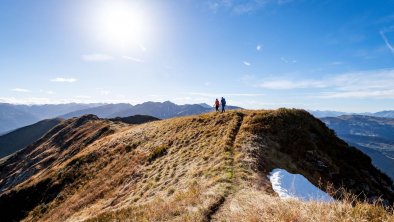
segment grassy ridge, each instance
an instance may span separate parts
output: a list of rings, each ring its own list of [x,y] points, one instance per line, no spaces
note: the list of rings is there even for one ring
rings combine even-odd
[[[71,120],[52,134],[46,136],[42,144],[25,154],[36,161],[49,161],[45,170],[36,172],[24,183],[10,188],[16,192],[22,192],[30,189],[42,181],[50,180],[50,185],[61,184],[61,188],[51,201],[36,203],[25,218],[26,221],[290,221],[393,221],[393,213],[378,205],[368,204],[378,194],[391,204],[393,193],[389,189],[391,181],[373,167],[367,157],[337,138],[323,123],[301,110],[280,109],[275,111],[231,111],[224,114],[211,113],[152,122],[140,125],[132,125],[93,118]],[[273,191],[266,175],[274,168],[282,168],[292,172],[301,173],[315,184],[331,184],[333,191],[343,186],[351,193],[358,194],[363,191],[367,199],[336,195],[342,200],[332,204],[314,203],[306,203],[295,200],[280,200]],[[52,153],[57,155],[55,160],[46,160],[47,154]],[[8,178],[11,182],[16,178],[14,174]],[[14,173],[19,169],[17,165],[12,169]],[[47,195],[45,188],[41,195]]]

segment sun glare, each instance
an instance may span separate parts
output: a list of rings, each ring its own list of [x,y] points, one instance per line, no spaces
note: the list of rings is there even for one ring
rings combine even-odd
[[[150,36],[151,32],[147,14],[140,8],[138,6],[126,1],[109,1],[97,7],[98,9],[93,16],[94,25],[93,29],[96,36],[100,42],[116,49],[126,49],[136,48],[143,49]]]

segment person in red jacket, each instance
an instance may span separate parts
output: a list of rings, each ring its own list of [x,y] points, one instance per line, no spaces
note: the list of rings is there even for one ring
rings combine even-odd
[[[216,97],[216,100],[214,106],[216,108],[216,112],[219,112],[219,108],[220,104],[218,99]]]

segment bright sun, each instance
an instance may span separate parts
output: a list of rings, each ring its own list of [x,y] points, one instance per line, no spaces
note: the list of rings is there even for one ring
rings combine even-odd
[[[99,41],[115,49],[128,49],[137,47],[143,50],[145,49],[144,45],[149,38],[151,33],[148,17],[143,10],[136,5],[126,1],[107,1],[100,5],[93,16],[94,22],[93,28],[95,34]]]

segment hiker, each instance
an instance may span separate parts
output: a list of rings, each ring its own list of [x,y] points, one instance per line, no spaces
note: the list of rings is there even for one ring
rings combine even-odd
[[[216,108],[216,112],[219,112],[219,108],[220,104],[218,99],[216,97],[216,100],[214,106]]]
[[[221,99],[222,111],[221,110],[222,113],[225,112],[226,101],[225,98],[222,97]]]

